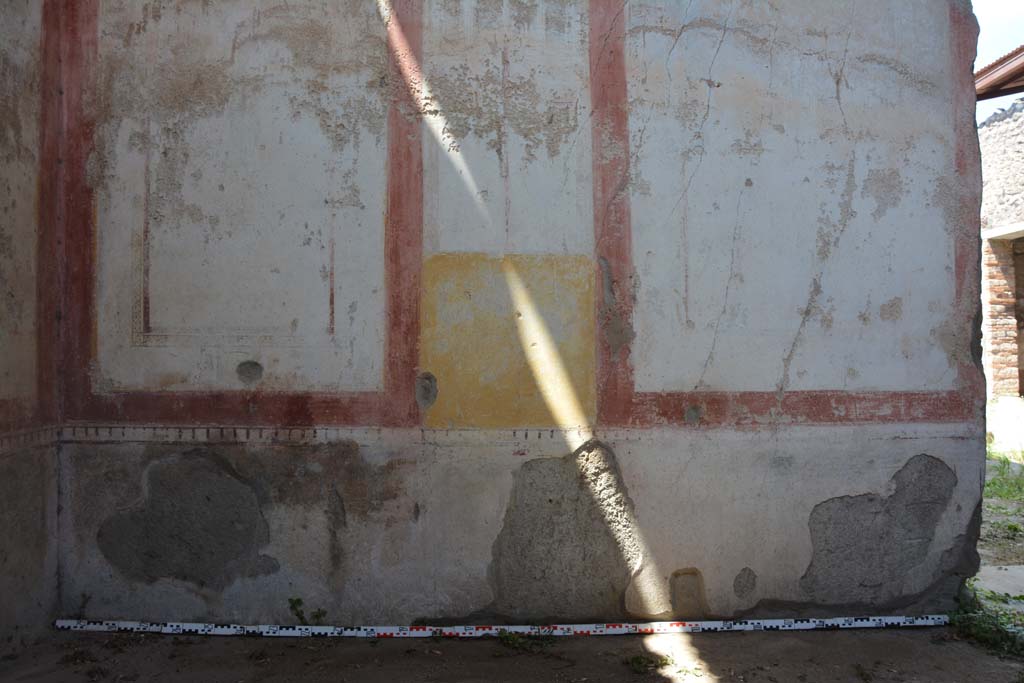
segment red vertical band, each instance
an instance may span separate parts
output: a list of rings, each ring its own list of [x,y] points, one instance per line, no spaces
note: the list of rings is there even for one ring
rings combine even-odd
[[[418,362],[420,325],[419,310],[422,262],[423,190],[423,167],[420,116],[414,95],[422,78],[420,68],[422,48],[422,3],[416,0],[395,0],[393,14],[387,26],[391,76],[394,99],[388,115],[388,185],[385,236],[385,253],[389,310],[384,375],[386,402],[384,423],[391,425],[411,425],[419,423],[419,412],[415,397],[415,385]]]
[[[65,331],[60,340],[61,376],[64,410],[73,414],[82,410],[90,393],[90,369],[94,346],[93,316],[94,312],[95,217],[92,191],[86,177],[86,165],[93,146],[94,122],[85,107],[84,96],[92,82],[98,46],[98,0],[65,0],[60,3],[60,74],[58,88],[60,94],[62,114],[57,131],[59,138],[57,168],[59,191],[57,198],[57,221],[58,263],[63,266],[64,273],[60,312]]]
[[[58,206],[60,194],[59,171],[59,133],[61,129],[61,50],[60,1],[46,0],[42,8],[42,52],[40,82],[40,122],[38,194],[37,285],[37,389],[40,421],[45,424],[59,423],[62,418],[59,403],[58,369],[60,325],[58,320],[61,285],[62,261],[58,240]]]
[[[589,7],[589,57],[592,121],[595,243],[598,262],[597,276],[597,412],[599,425],[622,425],[628,423],[633,410],[634,381],[629,339],[632,335],[633,281],[629,189],[629,129],[625,55],[626,11],[624,0],[591,0]]]

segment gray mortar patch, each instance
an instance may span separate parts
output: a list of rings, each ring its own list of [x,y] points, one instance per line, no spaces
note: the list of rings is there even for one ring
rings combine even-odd
[[[495,598],[488,611],[511,619],[540,622],[548,618],[582,621],[595,618],[613,618],[624,614],[624,593],[640,562],[639,547],[634,538],[635,522],[634,511],[612,451],[592,441],[566,457],[529,460],[514,474],[514,482],[501,531],[494,543],[490,576]]]
[[[236,369],[236,373],[240,381],[244,384],[249,385],[258,382],[262,379],[264,370],[261,364],[255,361],[248,360],[239,363]]]
[[[268,525],[261,511],[256,491],[225,462],[200,449],[154,461],[146,470],[146,498],[141,507],[112,516],[101,525],[97,535],[97,543],[105,558],[124,575],[135,580],[151,583],[163,578],[179,579],[207,589],[221,590],[238,577],[255,576],[276,572],[279,568],[276,559],[258,553],[269,541]]]
[[[744,567],[734,578],[733,586],[734,594],[741,599],[745,598],[755,591],[757,583],[757,575],[750,567]]]
[[[425,371],[418,375],[415,386],[415,395],[417,403],[422,411],[430,407],[435,403],[438,396],[438,385],[436,376],[429,372]]]
[[[818,602],[831,604],[876,603],[896,586],[900,586],[906,574],[926,558],[940,518],[950,503],[957,481],[955,473],[941,460],[923,453],[910,459],[891,479],[891,496],[886,497],[870,494],[832,498],[816,505],[808,519],[813,549],[812,561],[800,582],[801,588]]]

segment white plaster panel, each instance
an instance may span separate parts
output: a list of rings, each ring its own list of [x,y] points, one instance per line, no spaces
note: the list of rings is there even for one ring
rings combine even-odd
[[[424,140],[424,237],[426,253],[453,252],[593,254],[592,180],[587,3],[546,0],[532,3],[455,0],[445,3],[424,3],[423,67],[436,109],[427,112]]]
[[[327,5],[317,2],[184,4],[164,13],[131,3],[104,2],[101,9],[100,84],[94,103],[98,116],[97,150],[90,161],[93,183],[98,189],[98,372],[93,375],[100,389],[231,389],[243,386],[235,371],[240,361],[255,360],[265,368],[260,389],[376,391],[381,388],[385,325],[384,217],[387,180],[387,58],[383,24],[371,3]]]
[[[632,234],[638,281],[633,359],[638,390],[934,390],[954,387],[957,371],[938,340],[954,306],[954,246],[943,192],[955,169],[948,18],[930,2],[826,4],[795,0],[782,6],[696,1],[692,3],[633,2],[628,5],[627,63],[630,115]]]
[[[39,94],[40,60],[41,3],[29,0],[17,0],[5,3],[0,28],[0,399],[33,400],[36,394],[36,299],[37,235],[37,197],[40,101]]]

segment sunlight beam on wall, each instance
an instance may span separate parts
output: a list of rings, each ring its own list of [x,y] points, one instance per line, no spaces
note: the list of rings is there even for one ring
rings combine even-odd
[[[570,451],[575,452],[594,437],[594,431],[587,418],[555,342],[528,289],[510,259],[505,257],[502,266],[514,310],[519,338],[533,376],[551,415],[562,432]],[[632,603],[646,615],[661,615],[671,611],[672,606],[665,579],[654,562],[654,558],[632,513],[625,514],[620,495],[602,485],[602,478],[583,476],[623,556],[631,566],[633,576],[627,596],[627,604]],[[577,467],[587,467],[587,459],[578,456]]]
[[[510,259],[506,257],[501,264],[515,313],[517,332],[529,366],[549,412],[561,430],[565,430],[568,447],[573,451],[593,438],[593,432],[555,343],[533,299]]]
[[[390,0],[377,0],[378,13],[386,28],[388,45],[411,97],[430,135],[454,167],[471,198],[480,217],[490,226],[492,222],[480,189],[456,141],[447,134],[448,124],[442,104],[433,92],[417,58],[407,39]]]
[[[528,289],[509,258],[504,258],[502,266],[508,289],[515,311],[518,336],[532,374],[550,413],[563,434],[570,451],[575,452],[594,437],[594,432],[549,330]],[[453,165],[484,223],[490,227],[492,222],[480,189],[465,158],[455,141],[447,134],[448,124],[442,104],[433,92],[407,39],[390,0],[377,0],[378,14],[386,26],[388,46],[410,95],[431,137]],[[591,488],[591,493],[623,555],[631,565],[633,573],[626,600],[632,611],[640,611],[647,615],[665,615],[672,610],[665,578],[656,565],[641,531],[632,516],[624,523],[620,502],[621,496],[609,495],[584,476]]]

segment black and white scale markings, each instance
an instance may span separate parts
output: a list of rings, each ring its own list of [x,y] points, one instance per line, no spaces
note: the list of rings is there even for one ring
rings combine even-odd
[[[946,615],[927,615],[917,617],[905,616],[845,617],[821,619],[764,619],[725,621],[685,621],[638,623],[567,624],[545,625],[387,626],[368,626],[346,627],[298,625],[294,626],[218,624],[208,623],[68,620],[56,620],[55,625],[58,630],[88,632],[150,633],[172,635],[292,637],[403,638],[464,638],[497,637],[504,632],[532,636],[644,635],[678,633],[770,631],[794,631],[945,626],[950,622]]]

